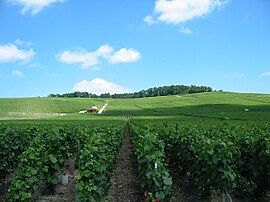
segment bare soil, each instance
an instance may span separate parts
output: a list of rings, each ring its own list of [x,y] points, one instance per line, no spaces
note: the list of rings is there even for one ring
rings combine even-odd
[[[65,163],[68,165],[64,166],[69,168],[65,171],[67,172],[69,177],[68,184],[66,185],[64,185],[60,183],[55,187],[54,193],[50,193],[46,188],[47,187],[40,187],[40,189],[36,192],[34,197],[34,201],[43,202],[68,202],[72,202],[76,200],[75,178],[77,171],[76,169],[75,171],[75,162],[72,160],[70,160]]]
[[[171,202],[192,202],[196,201],[201,202],[206,202],[211,201],[211,200],[204,198],[204,200],[201,196],[202,194],[200,190],[196,189],[190,182],[190,178],[188,174],[181,175],[177,174],[175,170],[171,169],[172,176],[173,178],[172,193]]]
[[[189,174],[177,174],[177,170],[170,168],[170,172],[173,178],[172,193],[171,202],[228,202],[230,201],[228,197],[225,197],[223,200],[223,195],[220,193],[214,193],[210,196],[208,198],[204,196],[203,197],[203,192],[194,186],[191,181],[190,176]],[[265,195],[259,197],[255,197],[252,193],[253,192],[237,190],[230,194],[230,198],[231,197],[233,202],[270,202],[270,193],[266,193]]]
[[[138,183],[139,182],[138,175],[136,158],[133,149],[130,139],[129,131],[126,129],[126,136],[122,148],[120,149],[115,170],[114,170],[110,181],[111,185],[110,190],[109,188],[107,199],[112,202],[137,202],[142,201],[142,192],[140,187]]]
[[[7,177],[6,177],[5,181],[1,184],[0,185],[0,202],[5,201],[4,199],[5,199],[8,189],[10,185],[16,174],[16,172],[15,172],[11,174]]]

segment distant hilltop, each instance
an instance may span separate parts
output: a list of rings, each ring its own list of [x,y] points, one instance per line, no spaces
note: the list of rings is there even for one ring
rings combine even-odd
[[[165,96],[172,95],[191,94],[196,93],[211,92],[213,91],[211,87],[203,86],[199,86],[193,85],[189,86],[181,85],[170,85],[172,86],[167,86],[150,88],[146,90],[142,90],[138,92],[131,93],[115,94],[106,93],[99,95],[94,94],[86,92],[77,92],[61,94],[51,94],[47,97],[56,97],[77,98],[141,98],[148,97]]]

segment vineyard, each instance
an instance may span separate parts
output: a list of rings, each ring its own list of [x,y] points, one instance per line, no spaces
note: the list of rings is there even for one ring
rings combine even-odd
[[[84,115],[77,119],[78,114],[67,117],[51,119],[12,120],[0,122],[0,201],[150,201],[269,201],[270,181],[270,135],[269,112],[262,110],[268,107],[267,100],[263,97],[263,102],[255,106],[254,99],[248,98],[252,105],[248,106],[255,111],[250,113],[241,112],[244,106],[237,106],[240,110],[233,113],[227,112],[228,119],[224,119],[224,114],[216,111],[220,109],[210,110],[212,114],[204,108],[195,116],[198,105],[192,105],[194,109],[187,114],[186,107],[176,109],[187,116],[180,114],[176,119],[175,105],[190,97],[179,98],[175,96],[171,97],[149,99],[115,100],[109,101],[108,110],[102,116]],[[167,108],[163,107],[157,108],[158,102],[163,102],[168,99]],[[70,101],[76,103],[75,98],[63,103],[62,109],[67,109]],[[78,110],[85,106],[73,104],[74,110]],[[209,95],[202,94],[198,99],[209,99]],[[61,114],[56,104],[52,109]],[[86,104],[85,100],[79,102]],[[226,112],[226,107],[221,109]],[[208,107],[214,109],[212,105]]]
[[[45,186],[49,191],[53,192],[55,186],[59,181],[59,174],[66,172],[67,165],[68,160],[75,160],[75,166],[80,168],[76,176],[76,187],[79,200],[94,200],[102,197],[106,192],[108,186],[107,182],[109,178],[120,146],[123,139],[124,131],[123,127],[113,126],[115,125],[105,127],[95,126],[96,127],[83,125],[79,126],[62,125],[58,127],[49,125],[23,125],[15,126],[11,129],[9,125],[2,124],[0,128],[1,134],[0,139],[1,165],[0,170],[1,176],[1,183],[5,182],[6,177],[15,172],[16,173],[8,189],[6,197],[8,201],[28,201],[35,196],[36,189],[40,186]]]
[[[236,194],[241,191],[245,191],[249,190],[254,196],[269,191],[270,183],[270,131],[269,124],[235,124],[225,123],[214,126],[205,126],[205,124],[189,125],[173,124],[169,125],[165,123],[157,127],[157,124],[134,124],[132,128],[136,137],[142,138],[143,143],[137,142],[141,146],[145,144],[142,150],[143,154],[139,153],[138,157],[142,154],[144,164],[141,165],[138,158],[140,172],[144,183],[141,185],[149,191],[151,197],[162,199],[169,199],[174,194],[171,192],[172,180],[168,173],[171,168],[171,175],[188,175],[191,183],[201,191],[202,195],[209,196],[215,192],[225,195],[224,197],[231,199],[231,195]]]
[[[0,128],[1,184],[5,183],[8,176],[13,175],[5,196],[6,201],[27,201],[38,198],[37,191],[40,187],[45,187],[49,193],[54,193],[55,188],[59,183],[59,175],[69,172],[70,162],[74,161],[75,167],[72,172],[76,172],[75,181],[76,201],[98,201],[105,198],[110,185],[109,181],[116,163],[117,155],[125,136],[125,129],[129,131],[134,147],[134,152],[137,159],[138,178],[141,189],[141,197],[148,201],[156,200],[167,201],[174,195],[172,191],[173,181],[173,175],[177,174],[184,175],[189,175],[190,181],[205,196],[209,196],[216,190],[226,198],[230,198],[240,191],[248,191],[256,196],[268,192],[270,185],[270,128],[268,124],[219,124],[210,127],[203,124],[192,125],[170,124],[165,123],[157,125],[152,123],[132,122],[125,127],[125,123],[108,125],[67,125],[63,124],[58,126],[47,124],[36,125],[24,124],[18,124],[12,127],[8,124],[1,124]]]

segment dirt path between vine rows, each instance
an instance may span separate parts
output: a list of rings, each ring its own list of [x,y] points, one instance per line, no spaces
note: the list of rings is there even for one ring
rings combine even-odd
[[[109,188],[107,199],[112,202],[137,202],[142,201],[142,193],[140,187],[138,183],[139,181],[135,154],[134,154],[133,150],[133,146],[132,146],[128,129],[126,129],[126,136],[123,144],[121,150],[120,148],[119,154],[117,160],[117,165],[113,173],[110,181],[111,185],[110,190]]]

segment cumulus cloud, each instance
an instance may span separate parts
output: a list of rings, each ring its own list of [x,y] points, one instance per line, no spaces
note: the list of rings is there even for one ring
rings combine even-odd
[[[193,32],[190,28],[183,26],[179,29],[179,32],[184,34],[189,35],[193,34]]]
[[[90,52],[82,51],[63,51],[57,56],[58,60],[64,63],[71,64],[78,63],[82,66],[80,67],[86,68],[92,66],[93,66],[99,63],[98,57],[99,59],[99,57]]]
[[[143,18],[144,22],[145,22],[150,25],[154,24],[155,22],[152,16],[150,15],[148,15]]]
[[[24,77],[24,74],[21,72],[17,70],[13,70],[15,71],[12,71],[12,75],[15,77],[19,77],[20,78]]]
[[[18,39],[13,43],[19,46],[32,46],[33,44],[33,43],[29,41],[25,41],[20,39]]]
[[[149,22],[153,22],[155,21],[162,22],[170,24],[178,24],[183,23],[192,19],[202,17],[208,14],[215,9],[228,2],[228,0],[156,0],[153,15],[149,15],[144,18],[144,22],[145,21],[149,24],[147,19],[149,19]]]
[[[136,51],[138,50],[131,49],[123,48],[121,49],[114,53],[115,54],[111,57],[110,62],[114,64],[117,63],[126,63],[135,62],[139,60],[140,60],[141,56],[140,57],[140,52]]]
[[[101,59],[106,60],[113,64],[118,63],[123,63],[134,62],[140,59],[140,53],[136,50],[131,49],[123,48],[117,51],[115,51],[112,47],[107,44],[100,47],[96,50],[91,52],[86,50],[82,49],[71,51],[70,50],[62,51],[56,55],[57,59],[62,62],[68,64],[80,64],[81,67],[85,69],[91,68],[96,70],[97,69],[96,65],[100,63]]]
[[[113,50],[113,48],[108,45],[104,45],[100,47],[95,51],[91,52],[89,52],[87,51],[82,49],[73,51],[63,51],[59,53],[56,57],[58,58],[58,60],[64,63],[71,64],[77,63],[81,65],[81,67],[85,68],[86,69],[92,66],[99,64],[100,60],[100,58],[109,59]]]
[[[96,55],[100,57],[103,57],[105,59],[109,59],[111,55],[112,52],[114,51],[112,47],[107,44],[105,45],[104,45],[98,48],[97,52],[96,50]]]
[[[129,91],[128,89],[120,85],[110,82],[104,80],[100,78],[96,78],[90,81],[86,80],[76,83],[73,87],[73,90],[76,91],[82,92],[86,92],[99,95],[103,93],[108,93],[112,94],[117,93],[128,93]]]
[[[270,70],[269,72],[265,72],[260,75],[263,77],[270,77]]]
[[[22,7],[21,13],[24,14],[28,12],[29,12],[33,15],[34,15],[41,11],[46,7],[52,4],[57,3],[62,3],[65,1],[63,0],[7,0],[10,2],[14,4],[19,5]]]
[[[31,60],[35,55],[36,54],[32,49],[26,50],[24,49],[20,49],[17,45],[12,43],[7,43],[9,44],[5,44],[1,45],[0,43],[0,63],[6,63],[19,61],[22,62],[27,62]]]

